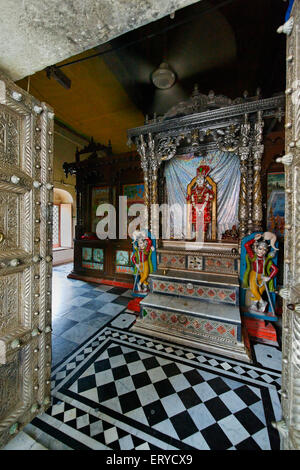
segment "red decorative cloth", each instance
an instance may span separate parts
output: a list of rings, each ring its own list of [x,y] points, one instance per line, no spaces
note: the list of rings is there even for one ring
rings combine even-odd
[[[187,196],[187,201],[192,203],[192,223],[196,225],[197,217],[203,217],[204,217],[203,222],[204,220],[204,231],[206,232],[209,224],[211,223],[211,202],[214,197],[213,191],[206,186],[199,186],[196,184],[191,191],[191,194]],[[200,213],[199,216],[197,215],[197,208]],[[203,208],[204,204],[206,206]]]

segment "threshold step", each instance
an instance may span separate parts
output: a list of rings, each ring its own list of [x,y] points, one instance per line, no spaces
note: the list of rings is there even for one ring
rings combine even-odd
[[[160,294],[151,293],[140,302],[141,308],[140,316],[132,327],[132,330],[153,337],[163,338],[165,340],[174,342],[219,354],[248,362],[251,362],[251,353],[244,341],[244,336],[245,332],[242,326],[240,312],[238,307],[233,305],[219,304],[214,304],[206,302],[201,302],[197,300],[164,295]]]
[[[239,307],[234,305],[209,303],[204,301],[200,302],[197,300],[191,298],[189,299],[172,296],[167,296],[162,294],[150,293],[140,302],[141,307],[144,308],[149,307],[161,310],[170,311],[182,314],[186,314],[195,317],[199,317],[217,321],[225,322],[236,325],[241,325],[241,319]]]
[[[168,278],[176,280],[178,279],[185,280],[196,281],[200,282],[204,284],[218,284],[226,286],[230,286],[239,287],[239,280],[237,275],[229,275],[209,273],[202,272],[188,271],[173,270],[168,268],[166,269],[159,269],[155,272],[150,275],[150,278]]]
[[[173,270],[159,270],[149,276],[150,283],[150,289],[152,293],[163,294],[170,296],[185,297],[196,300],[204,301],[212,303],[235,305],[239,305],[239,284],[237,276],[233,275],[230,276],[217,274],[198,273]]]

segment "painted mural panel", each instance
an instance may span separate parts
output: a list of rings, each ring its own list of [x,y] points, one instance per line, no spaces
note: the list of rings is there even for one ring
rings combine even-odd
[[[116,253],[116,265],[125,265],[125,266],[129,265],[129,252],[127,251],[121,250],[117,250]]]
[[[123,196],[127,196],[127,200],[128,208],[131,204],[136,203],[143,203],[144,201],[144,186],[143,182],[138,184],[131,184],[123,185]]]
[[[96,233],[96,227],[98,223],[102,217],[96,216],[96,212],[99,205],[109,203],[115,204],[115,197],[116,193],[115,191],[115,187],[112,188],[112,201],[110,198],[110,186],[95,186],[92,188],[91,201],[91,231]]]
[[[99,248],[94,248],[93,251],[93,258],[94,262],[101,263],[105,262],[104,261],[104,250]]]
[[[127,212],[132,204],[144,204],[144,185],[143,183],[139,183],[137,184],[129,184],[123,185],[123,192],[122,190],[123,196],[127,196]],[[134,220],[136,216],[132,216],[128,216],[128,224],[129,224]],[[140,226],[137,226],[137,229],[140,229]]]
[[[116,251],[115,265],[116,273],[123,274],[134,274],[134,269],[132,265],[131,264],[131,260],[132,252],[131,252],[127,250],[116,250]]]
[[[99,248],[82,247],[82,267],[84,267],[88,269],[91,269],[103,271],[104,269],[104,250]]]
[[[91,261],[92,259],[92,248],[87,247],[83,247],[82,250],[82,261],[86,262],[87,261]]]

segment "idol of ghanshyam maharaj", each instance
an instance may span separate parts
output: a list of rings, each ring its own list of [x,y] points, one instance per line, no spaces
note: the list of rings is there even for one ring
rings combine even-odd
[[[205,165],[200,165],[197,170],[197,176],[196,181],[187,197],[187,202],[191,204],[191,220],[192,228],[196,234],[199,229],[203,231],[201,239],[205,240],[206,239],[212,219],[211,215],[212,207],[212,202],[215,196],[213,190],[209,186],[208,182],[206,181],[206,177],[210,170],[209,166]]]

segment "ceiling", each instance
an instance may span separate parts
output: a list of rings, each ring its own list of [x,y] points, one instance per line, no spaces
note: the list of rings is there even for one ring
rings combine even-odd
[[[102,59],[97,57],[90,60],[77,63],[67,68],[66,75],[72,80],[71,89],[67,90],[53,79],[48,79],[45,71],[39,72],[30,77],[30,93],[40,100],[48,103],[54,108],[56,117],[65,124],[82,134],[106,145],[111,140],[114,153],[120,153],[130,150],[126,146],[126,131],[128,127],[135,127],[143,123],[143,114],[132,101],[121,84]],[[27,90],[28,79],[24,79],[17,83]],[[80,58],[91,55],[91,51],[75,57]]]
[[[52,0],[48,1],[34,0],[1,0],[0,31],[0,69],[13,80],[17,80],[41,70],[46,67],[99,45],[107,42],[133,29],[165,16],[198,0],[119,0]]]
[[[143,124],[146,114],[164,114],[171,106],[185,99],[191,94],[194,84],[198,84],[200,92],[207,93],[212,89],[218,94],[224,94],[232,98],[242,95],[245,88],[254,96],[257,87],[261,88],[264,98],[283,91],[285,86],[285,36],[276,33],[277,28],[283,23],[287,4],[282,1],[264,0],[203,0],[176,12],[174,20],[169,16],[125,34],[116,39],[57,65],[72,81],[71,90],[66,90],[53,79],[49,80],[44,70],[30,76],[30,93],[54,107],[57,118],[80,133],[106,145],[110,139],[114,153],[126,152],[126,130]],[[167,61],[176,73],[177,79],[175,85],[167,90],[157,90],[151,82],[151,74],[163,60]],[[76,61],[96,53],[102,55],[83,61]],[[28,78],[17,83],[27,90]]]

